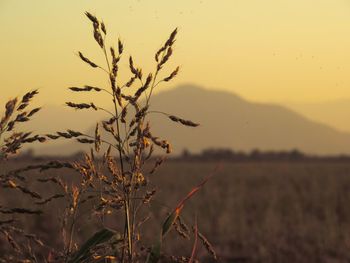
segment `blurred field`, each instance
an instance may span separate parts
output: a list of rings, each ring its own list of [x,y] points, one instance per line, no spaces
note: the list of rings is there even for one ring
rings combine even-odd
[[[184,210],[184,218],[188,224],[192,223],[197,212],[199,230],[206,235],[216,249],[219,257],[219,262],[296,262],[300,263],[325,262],[349,262],[350,258],[350,163],[346,162],[300,161],[296,162],[260,162],[222,163],[222,168],[209,182],[199,194],[189,201]],[[156,173],[152,182],[157,184],[157,194],[152,208],[155,224],[149,224],[149,237],[155,236],[155,227],[160,226],[165,214],[194,186],[213,170],[217,166],[217,162],[205,162],[167,161]],[[60,209],[60,201],[56,200],[46,206],[48,212],[44,221],[26,220],[28,228],[39,230],[41,238],[46,239],[53,245],[60,245],[54,237],[59,235],[59,229],[54,224],[57,220],[49,211]],[[193,240],[185,241],[174,232],[166,240],[167,250],[179,255],[190,255]],[[83,224],[80,231],[82,241],[90,233],[85,229],[90,229],[89,220],[82,215]],[[2,193],[2,203],[18,201],[15,195]],[[204,247],[200,247],[199,256],[201,262],[211,262],[206,253]],[[73,176],[60,171],[47,171],[46,176],[61,174],[68,178]],[[8,163],[6,169],[18,167],[23,164],[17,161]],[[38,174],[28,174],[35,179]],[[4,249],[4,242],[0,247],[0,251]],[[19,200],[24,205],[27,200]]]

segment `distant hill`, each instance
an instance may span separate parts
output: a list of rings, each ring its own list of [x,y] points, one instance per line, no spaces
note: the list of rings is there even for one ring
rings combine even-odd
[[[229,148],[248,151],[257,148],[264,150],[285,150],[298,149],[306,153],[319,154],[329,154],[350,153],[350,133],[341,132],[329,126],[313,121],[293,111],[278,105],[255,103],[250,102],[232,93],[222,91],[208,90],[192,85],[183,85],[171,90],[162,92],[153,97],[151,103],[151,110],[159,110],[201,123],[201,127],[195,128],[185,127],[171,121],[162,115],[156,114],[151,114],[153,134],[167,139],[172,142],[175,153],[179,153],[186,148],[193,152],[198,152],[207,148]],[[79,116],[70,110],[62,116],[58,113],[56,117],[62,122],[69,120],[82,130],[88,130],[92,134],[95,121],[86,112]],[[40,153],[59,154],[72,153],[81,149],[81,145],[74,143],[66,143],[40,147]],[[47,110],[44,116],[49,116],[51,110]],[[62,130],[69,127],[61,124]],[[95,114],[95,118],[101,116]]]
[[[286,106],[295,111],[306,116],[311,119],[317,121],[330,125],[342,131],[350,132],[350,99],[341,99],[337,100],[315,103],[286,103]]]

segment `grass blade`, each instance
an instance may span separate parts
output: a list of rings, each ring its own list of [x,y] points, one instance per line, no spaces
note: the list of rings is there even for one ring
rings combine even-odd
[[[171,229],[174,224],[174,223],[180,214],[184,206],[186,201],[188,200],[198,192],[209,180],[216,172],[220,167],[218,165],[214,171],[214,172],[207,177],[199,184],[190,191],[178,204],[172,213],[168,216],[163,224],[162,229],[162,233],[159,241],[153,247],[146,261],[146,263],[155,263],[159,261],[162,241],[165,236]]]
[[[194,261],[195,256],[197,248],[198,240],[198,230],[197,217],[197,215],[195,219],[194,234],[194,238],[195,238],[193,247],[190,259],[188,263],[193,263]]]
[[[76,263],[80,262],[81,259],[87,256],[90,250],[97,245],[108,241],[117,233],[113,231],[108,229],[102,229],[96,233],[82,245],[78,252],[77,251],[73,258],[68,262],[71,263]]]
[[[155,244],[152,248],[152,249],[147,258],[146,263],[157,263],[159,260],[161,255],[162,239],[162,234]]]
[[[198,185],[191,190],[178,204],[173,212],[168,216],[163,225],[162,230],[162,237],[164,237],[171,229],[171,228],[176,220],[180,214],[184,206],[186,201],[188,200],[200,190],[208,181],[213,175],[213,173],[206,178]]]

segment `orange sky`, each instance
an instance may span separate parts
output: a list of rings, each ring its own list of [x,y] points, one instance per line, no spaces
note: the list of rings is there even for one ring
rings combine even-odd
[[[23,0],[0,0],[0,85],[1,92],[0,105],[10,97],[22,94],[28,89],[41,88],[40,104],[63,104],[70,95],[65,88],[87,84],[104,86],[106,82],[103,74],[88,67],[77,58],[76,54],[79,50],[95,61],[103,63],[103,57],[91,34],[91,25],[82,13],[87,9],[105,21],[111,43],[116,43],[118,35],[124,40],[127,54],[133,54],[136,64],[143,67],[146,72],[153,69],[153,55],[175,26],[180,27],[174,55],[167,71],[179,64],[182,68],[181,73],[176,81],[168,87],[164,86],[159,89],[166,89],[180,83],[189,82],[202,85],[206,87],[229,90],[254,101],[275,102],[291,101],[304,102],[314,102],[350,97],[350,4],[348,0],[221,0],[214,1],[204,0],[179,0],[175,1],[155,0],[108,0],[102,1],[62,0],[58,1],[38,0],[33,1]],[[120,64],[127,70],[127,59]],[[96,98],[97,102],[103,103],[103,98]]]

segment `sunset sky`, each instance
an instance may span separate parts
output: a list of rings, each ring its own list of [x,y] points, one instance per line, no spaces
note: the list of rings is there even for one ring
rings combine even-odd
[[[84,11],[88,11],[103,19],[107,27],[110,43],[117,43],[117,37],[121,38],[125,45],[126,55],[133,54],[136,65],[143,67],[146,72],[154,69],[153,55],[175,27],[179,28],[174,57],[166,70],[171,71],[177,64],[182,67],[181,73],[176,81],[169,86],[160,87],[160,90],[170,88],[181,83],[194,83],[205,87],[232,91],[250,100],[264,102],[317,102],[350,97],[350,2],[346,0],[187,0],[168,1],[164,0],[115,0],[95,1],[62,0],[58,1],[38,0],[0,0],[0,74],[1,92],[0,105],[9,98],[22,94],[29,89],[41,88],[40,103],[62,105],[69,95],[65,87],[88,84],[93,85],[106,85],[104,73],[91,69],[81,62],[76,55],[77,51],[81,51],[94,61],[103,64],[103,55],[93,39],[91,25],[84,15]],[[127,55],[121,64],[127,77]],[[96,100],[103,103],[103,97]]]

